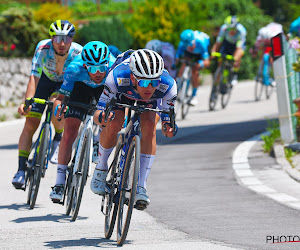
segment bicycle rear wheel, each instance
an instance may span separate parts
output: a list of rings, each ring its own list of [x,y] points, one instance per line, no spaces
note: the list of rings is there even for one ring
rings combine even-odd
[[[117,215],[118,207],[118,203],[113,201],[115,200],[114,199],[117,194],[117,189],[119,184],[117,180],[117,176],[120,162],[123,143],[124,138],[123,135],[120,135],[117,142],[115,149],[114,161],[113,162],[109,170],[109,171],[107,179],[106,184],[109,189],[109,193],[106,193],[105,198],[106,203],[105,206],[105,224],[104,228],[105,236],[108,240],[111,236],[114,228]]]
[[[71,210],[72,206],[72,200],[74,187],[73,189],[72,184],[72,180],[74,164],[73,161],[69,170],[69,166],[67,170],[68,171],[66,183],[65,188],[65,197],[67,197],[66,202],[66,215],[70,215]]]
[[[73,188],[72,193],[73,193],[72,198],[72,205],[71,209],[72,221],[75,221],[78,215],[79,210],[82,198],[84,187],[86,183],[88,172],[89,164],[90,150],[90,143],[92,138],[90,133],[86,133],[84,137],[83,138],[84,142],[83,140],[82,146],[77,152],[79,155],[79,159],[75,164],[74,169],[75,167],[75,175],[73,175],[72,180],[73,178],[72,185]]]
[[[30,186],[29,190],[30,194],[30,208],[33,209],[35,205],[38,193],[40,182],[42,175],[43,170],[45,166],[49,149],[48,147],[50,138],[50,124],[46,123],[42,131],[39,139],[39,143],[36,148],[36,161],[34,165],[33,166],[33,174],[29,180],[30,182]]]
[[[255,85],[255,101],[260,101],[261,99],[264,87],[264,85],[261,78],[259,77],[257,77]]]
[[[270,83],[269,85],[265,85],[265,89],[266,99],[269,99],[273,91],[273,87]]]
[[[125,241],[128,231],[131,219],[133,207],[134,207],[136,192],[137,192],[138,176],[139,172],[140,156],[140,140],[139,136],[135,136],[132,141],[128,150],[127,158],[125,163],[125,167],[123,171],[122,183],[120,193],[118,213],[117,236],[117,242],[119,246],[123,245]]]

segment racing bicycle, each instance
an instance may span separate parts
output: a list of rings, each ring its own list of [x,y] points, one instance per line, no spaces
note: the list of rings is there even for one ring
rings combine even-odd
[[[128,232],[132,214],[133,208],[141,210],[145,208],[144,204],[135,204],[135,198],[137,190],[139,170],[140,166],[140,140],[141,136],[140,119],[140,115],[144,112],[151,111],[169,114],[170,118],[171,127],[175,129],[175,115],[173,106],[169,111],[147,108],[138,104],[134,105],[130,105],[117,103],[115,97],[106,105],[105,114],[105,121],[106,121],[113,106],[115,105],[127,108],[129,108],[128,116],[129,120],[128,124],[125,129],[125,133],[119,135],[115,149],[115,152],[113,160],[108,170],[108,175],[106,179],[106,193],[102,199],[101,210],[105,217],[105,236],[108,240],[111,236],[117,219],[117,244],[120,246],[124,244]],[[134,111],[132,117],[131,115],[131,111]]]
[[[221,105],[223,109],[226,107],[229,102],[231,95],[232,90],[232,86],[231,82],[233,78],[233,68],[234,58],[232,55],[228,55],[222,54],[218,52],[213,52],[212,55],[218,59],[218,63],[220,63],[216,70],[214,74],[214,77],[213,84],[209,100],[209,110],[211,111],[215,110],[216,104],[219,97],[220,95],[221,97]]]
[[[88,176],[90,176],[90,168],[92,160],[93,146],[93,115],[97,108],[97,102],[95,98],[91,98],[90,104],[85,104],[78,102],[74,102],[70,101],[62,105],[62,111],[64,108],[64,106],[68,106],[77,107],[83,109],[86,113],[85,119],[82,123],[77,136],[73,144],[72,149],[72,160],[70,166],[68,166],[66,174],[66,179],[63,198],[62,197],[62,201],[57,201],[61,204],[64,205],[66,199],[66,215],[72,215],[71,221],[75,221],[78,215],[81,203],[83,193],[87,180]]]
[[[179,114],[180,112],[182,120],[183,119],[185,119],[190,107],[189,103],[192,92],[191,77],[191,73],[194,62],[193,63],[191,60],[187,60],[182,62],[186,64],[186,68],[185,66],[182,76],[179,79],[177,85],[177,92],[176,109],[176,113]]]
[[[262,94],[264,90],[265,92],[266,99],[269,99],[272,93],[274,88],[273,85],[273,79],[271,76],[271,72],[272,70],[270,54],[271,48],[268,47],[264,52],[262,59],[261,59],[257,74],[255,80],[255,101],[257,101],[261,100]]]
[[[49,154],[51,147],[52,139],[52,130],[50,125],[53,111],[53,102],[42,99],[36,98],[29,98],[25,100],[25,106],[24,110],[26,111],[31,104],[35,103],[42,104],[47,106],[45,119],[41,126],[38,137],[34,144],[32,146],[30,152],[29,157],[26,163],[25,185],[23,188],[25,192],[27,185],[28,187],[27,204],[29,204],[32,210],[35,206],[40,184],[41,178],[45,176],[46,170],[48,167],[49,158]]]

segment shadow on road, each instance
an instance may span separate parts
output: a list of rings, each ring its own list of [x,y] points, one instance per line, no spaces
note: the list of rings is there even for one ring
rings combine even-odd
[[[18,149],[18,144],[11,144],[9,145],[4,145],[0,146],[0,150],[13,150]]]
[[[195,126],[179,128],[178,132],[176,136],[172,138],[167,138],[163,136],[161,130],[157,131],[157,145],[174,144],[188,144],[211,143],[219,143],[236,142],[240,142],[248,139],[254,135],[261,133],[265,131],[268,123],[269,122],[264,119],[261,120],[247,121],[246,122],[232,123],[217,124],[200,126]]]
[[[62,214],[50,214],[43,216],[27,217],[19,218],[11,221],[17,223],[31,222],[44,221],[61,222],[70,222],[71,218],[72,217]],[[89,218],[87,217],[83,217],[79,216],[78,215],[77,220],[85,220]]]
[[[104,238],[96,238],[92,239],[82,238],[80,239],[75,240],[55,241],[45,242],[45,246],[51,248],[55,249],[59,248],[70,247],[83,247],[87,246],[92,247],[98,247],[109,248],[113,247],[114,248],[118,248],[117,243],[115,240],[112,240]],[[130,244],[131,241],[125,241],[125,244]],[[103,244],[103,246],[100,245]]]

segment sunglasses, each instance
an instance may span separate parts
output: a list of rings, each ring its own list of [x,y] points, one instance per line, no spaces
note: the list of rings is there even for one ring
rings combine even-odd
[[[137,79],[135,75],[132,76],[137,80],[139,86],[145,88],[149,86],[150,83],[153,86],[151,87],[156,87],[160,84],[160,80],[162,79],[158,78],[160,79]]]
[[[105,65],[93,66],[86,66],[88,71],[89,72],[93,74],[96,74],[98,70],[100,73],[103,73],[107,71],[108,69],[108,64],[103,64]]]
[[[60,42],[64,41],[64,43],[71,43],[72,41],[72,37],[65,35],[62,35],[58,36],[53,36],[53,41],[56,43],[62,43]]]

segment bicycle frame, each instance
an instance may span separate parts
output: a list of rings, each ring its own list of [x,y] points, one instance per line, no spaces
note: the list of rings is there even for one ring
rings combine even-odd
[[[33,168],[35,164],[37,155],[39,152],[39,147],[40,143],[39,143],[42,137],[45,125],[48,123],[50,125],[53,111],[52,109],[53,105],[54,104],[50,103],[48,104],[47,105],[46,116],[41,126],[37,140],[34,143],[31,148],[31,152],[35,147],[34,155],[32,159],[32,162],[27,161],[27,166],[29,166],[29,168]],[[49,126],[50,137],[48,145],[48,148],[51,148],[52,139],[52,130],[51,126]],[[47,154],[47,158],[45,166],[45,170],[46,169],[48,168],[49,158],[49,154]],[[27,182],[27,180],[25,180],[25,184],[24,191],[26,190]],[[35,98],[37,104],[38,102],[39,104],[39,99]],[[43,102],[42,100],[41,104],[45,104],[44,100]]]

